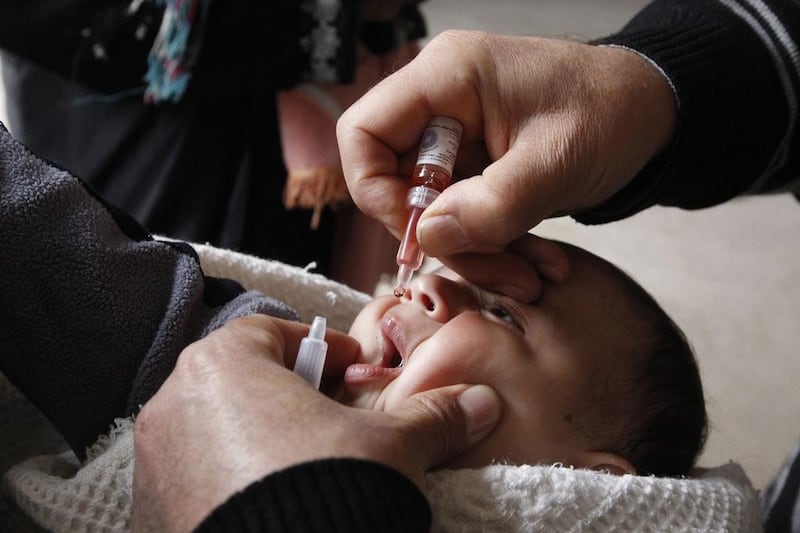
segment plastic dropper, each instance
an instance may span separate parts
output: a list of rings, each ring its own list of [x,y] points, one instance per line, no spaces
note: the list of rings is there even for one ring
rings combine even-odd
[[[422,135],[417,162],[412,175],[412,187],[409,191],[405,204],[409,210],[409,217],[404,235],[400,244],[396,258],[398,267],[397,282],[393,295],[400,297],[404,295],[413,275],[421,266],[424,256],[419,245],[416,234],[418,221],[422,213],[451,182],[453,170],[463,128],[461,122],[449,117],[434,117],[429,123]]]
[[[298,374],[308,381],[311,385],[318,389],[320,384],[327,350],[327,344],[324,340],[326,329],[326,318],[321,316],[315,316],[307,336],[302,339],[298,352],[294,368],[294,372]]]

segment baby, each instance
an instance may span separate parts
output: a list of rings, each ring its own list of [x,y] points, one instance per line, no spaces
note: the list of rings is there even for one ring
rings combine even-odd
[[[349,332],[362,346],[359,360],[347,368],[341,380],[332,384],[326,381],[324,390],[336,400],[355,407],[378,410],[391,409],[415,393],[462,382],[491,385],[503,402],[502,418],[494,432],[481,443],[443,466],[450,468],[480,467],[496,462],[516,464],[558,464],[610,472],[667,476],[686,475],[694,464],[706,436],[706,413],[699,374],[691,349],[674,323],[643,289],[615,266],[584,250],[562,243],[553,243],[567,255],[571,273],[562,281],[545,281],[541,299],[527,304],[474,286],[447,269],[414,278],[403,297],[385,296],[374,299],[357,314]],[[114,420],[103,414],[109,395],[101,389],[70,387],[59,396],[52,396],[48,385],[59,381],[50,366],[27,368],[44,400],[37,403],[47,417],[61,421],[66,436],[76,426],[92,420],[91,427],[108,428]],[[143,367],[143,357],[115,353],[106,366],[81,365],[80,375],[89,382],[132,383],[127,369]],[[84,430],[85,440],[68,439],[79,457],[92,438]],[[161,358],[163,382],[172,364]],[[6,369],[13,377],[17,359],[11,359]]]
[[[494,462],[520,464],[559,463],[573,467],[662,476],[687,475],[705,441],[707,421],[701,382],[694,356],[681,331],[650,296],[638,284],[612,264],[582,249],[559,243],[571,262],[571,274],[562,282],[547,282],[540,300],[530,305],[472,286],[451,272],[415,277],[402,300],[392,296],[380,297],[368,304],[356,318],[349,332],[362,344],[362,361],[349,367],[334,397],[353,406],[380,410],[392,408],[414,393],[456,383],[484,383],[494,388],[504,402],[501,423],[487,439],[445,466],[452,468],[484,466]]]

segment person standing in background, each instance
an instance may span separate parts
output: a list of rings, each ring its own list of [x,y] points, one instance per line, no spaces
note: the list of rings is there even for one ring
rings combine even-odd
[[[328,209],[318,212],[318,227],[312,229],[310,211],[284,206],[286,172],[276,95],[301,83],[345,87],[357,78],[360,50],[375,57],[399,57],[427,31],[416,1],[361,0],[357,2],[293,1],[134,0],[98,3],[81,1],[34,7],[14,3],[0,6],[0,45],[10,127],[16,138],[43,157],[87,180],[104,198],[128,211],[151,232],[194,242],[201,242],[303,266],[314,262],[321,274],[332,275],[337,216]],[[335,147],[333,116],[326,143]],[[312,138],[295,137],[287,142],[308,143]],[[342,177],[339,187],[349,205]],[[342,216],[353,208],[346,204]]]

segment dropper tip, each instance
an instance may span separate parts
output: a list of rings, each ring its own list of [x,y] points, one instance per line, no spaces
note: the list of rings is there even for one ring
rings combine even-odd
[[[410,282],[415,270],[407,265],[403,264],[398,267],[397,284],[393,294],[397,297],[401,297],[406,293],[406,288]]]
[[[325,335],[326,329],[326,318],[322,316],[315,316],[309,331],[308,337],[312,339],[319,340],[323,340]]]

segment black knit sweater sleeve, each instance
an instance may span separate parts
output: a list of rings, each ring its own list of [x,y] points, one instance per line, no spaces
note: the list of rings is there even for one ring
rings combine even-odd
[[[198,527],[197,532],[338,532],[356,533],[388,532],[423,532],[429,530],[431,523],[430,509],[422,493],[406,478],[398,472],[378,463],[353,459],[330,459],[301,464],[266,477],[233,496],[209,515]]]
[[[800,3],[785,0],[656,0],[644,8],[618,33],[599,40],[595,44],[617,45],[637,51],[652,60],[668,78],[675,92],[678,114],[676,136],[668,148],[605,205],[576,217],[581,222],[596,223],[623,218],[655,204],[675,206],[691,209],[715,205],[741,194],[800,190],[800,156],[798,132],[798,93],[800,89],[800,56],[797,43],[800,38]]]

